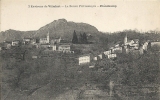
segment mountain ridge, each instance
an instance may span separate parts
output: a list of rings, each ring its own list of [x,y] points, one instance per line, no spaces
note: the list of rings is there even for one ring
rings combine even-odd
[[[54,38],[55,37],[61,37],[69,39],[73,38],[72,37],[72,35],[74,30],[78,33],[84,33],[84,32],[88,34],[95,34],[99,33],[98,29],[95,27],[89,24],[85,23],[79,23],[71,21],[67,21],[66,19],[57,19],[59,20],[55,20],[41,27],[37,30],[29,31],[22,31],[10,29],[5,31],[0,32],[0,42],[7,41],[11,41],[16,39],[19,40],[24,38],[24,37],[28,38],[26,37],[35,38],[39,38],[46,37],[46,35],[49,31],[50,34],[50,37]]]

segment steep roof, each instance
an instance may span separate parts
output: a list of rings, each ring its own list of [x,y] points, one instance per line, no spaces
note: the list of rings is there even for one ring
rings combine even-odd
[[[84,55],[80,55],[79,57],[90,56],[92,55],[90,54],[82,54]]]
[[[62,45],[58,45],[62,47],[63,46],[64,47],[68,47],[69,46],[70,48],[70,44],[60,44]]]
[[[138,40],[140,39],[133,39],[133,40],[135,43],[140,41]]]

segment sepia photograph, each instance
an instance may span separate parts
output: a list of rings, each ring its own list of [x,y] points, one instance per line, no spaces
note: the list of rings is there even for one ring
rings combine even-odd
[[[160,100],[160,0],[79,0],[4,0],[0,0],[0,86],[0,100]]]

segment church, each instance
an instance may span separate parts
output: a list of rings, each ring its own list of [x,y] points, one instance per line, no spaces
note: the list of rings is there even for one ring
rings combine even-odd
[[[125,48],[129,48],[132,49],[130,48],[135,49],[139,49],[139,39],[128,40],[127,35],[126,35],[124,39],[124,46]]]
[[[41,38],[39,42],[41,43],[39,44],[49,44],[49,40],[50,42],[49,37],[49,31],[46,38]]]

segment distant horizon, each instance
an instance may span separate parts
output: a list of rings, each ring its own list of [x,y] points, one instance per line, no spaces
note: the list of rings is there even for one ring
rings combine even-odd
[[[103,33],[116,33],[116,32],[123,32],[123,31],[128,31],[131,30],[131,31],[139,31],[139,32],[150,32],[150,31],[156,31],[156,32],[159,32],[160,30],[159,29],[157,30],[157,29],[154,29],[154,30],[147,30],[147,31],[138,30],[138,29],[123,29],[118,31],[109,32],[109,31],[101,31],[97,27],[94,26],[100,32],[103,32]],[[8,29],[3,31],[0,31],[0,32],[4,32],[8,30],[22,31],[22,32],[25,32],[25,31],[36,31],[39,30],[42,27],[48,24],[46,24],[40,27],[38,29],[35,29],[35,30],[19,30],[19,29]],[[74,22],[74,21],[68,21],[67,19],[64,18],[56,19],[52,21],[50,23],[57,20],[56,20],[65,19],[67,22],[74,22],[74,23],[85,23],[85,24],[88,24],[91,25],[92,27],[93,25],[90,24],[89,23],[85,23],[85,22]],[[49,24],[49,23],[48,23]],[[75,30],[76,30],[76,29]]]
[[[154,30],[147,30],[147,31],[138,30],[138,29],[122,29],[123,30],[113,31],[113,32],[106,31],[107,32],[101,31],[97,27],[94,26],[99,32],[102,32],[102,33],[116,33],[116,32],[123,32],[123,31],[128,31],[131,30],[131,31],[138,31],[142,33],[142,32],[150,32],[150,31],[156,31],[156,32],[160,32],[160,30],[159,29],[154,29]],[[42,27],[46,25],[44,25],[40,27],[38,29],[35,29],[35,30],[18,30],[18,29],[8,29],[3,31],[0,31],[0,32],[4,32],[8,30],[22,31],[22,32],[25,32],[25,31],[36,31],[39,30]],[[74,23],[85,23],[85,24],[88,24],[91,25],[92,27],[93,25],[90,24],[89,23],[85,23],[85,22],[74,22],[74,21],[68,21],[67,19],[64,18],[56,19],[56,20],[51,21],[50,23],[57,20],[56,20],[65,19],[67,22],[74,22]],[[49,23],[48,23],[49,24]],[[46,24],[47,25],[47,24]],[[75,30],[76,30],[76,29]]]
[[[35,31],[44,26],[50,23],[55,20],[62,19],[66,19],[67,21],[71,21],[77,23],[84,23],[89,24],[95,27],[101,32],[107,32],[111,33],[126,30],[137,30],[141,32],[146,32],[151,30],[154,31],[160,31],[160,6],[159,8],[160,1],[127,1],[121,0],[121,2],[117,0],[113,1],[109,0],[103,0],[91,2],[87,1],[84,0],[80,1],[69,0],[68,2],[62,1],[56,1],[46,0],[45,2],[41,0],[37,2],[36,0],[30,1],[22,0],[24,1],[19,1],[11,2],[11,0],[2,0],[1,5],[1,32],[4,31],[11,29],[15,30],[24,31]],[[69,5],[97,5],[95,6],[104,5],[114,5],[117,7],[103,7],[83,8],[85,7],[79,8],[74,7],[68,8],[63,7],[57,8],[29,8],[30,5],[44,6],[45,5],[58,5],[62,6]]]

